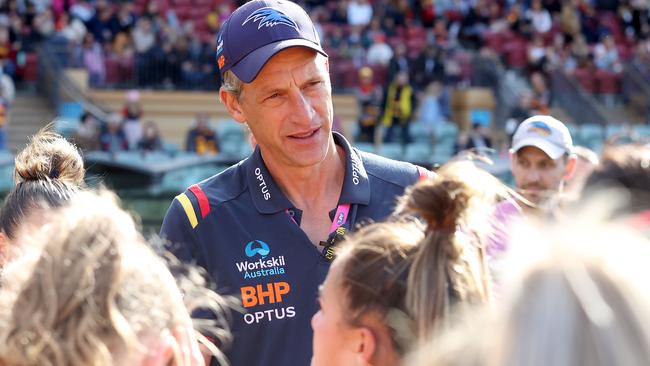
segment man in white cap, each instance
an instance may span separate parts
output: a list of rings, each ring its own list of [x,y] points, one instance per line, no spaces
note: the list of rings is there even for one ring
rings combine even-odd
[[[508,200],[501,202],[495,209],[493,222],[495,225],[493,234],[488,240],[487,250],[493,277],[497,285],[500,281],[500,255],[508,249],[509,238],[513,229],[521,219],[533,215],[542,216],[553,212],[557,206],[565,181],[571,178],[576,166],[576,158],[572,151],[573,147],[572,139],[566,125],[551,116],[537,115],[524,120],[517,128],[513,136],[510,152],[511,168],[517,192],[524,198],[517,205]]]
[[[514,178],[517,191],[529,202],[522,205],[525,211],[531,209],[547,208],[557,202],[558,194],[562,191],[564,182],[572,176],[576,163],[576,158],[572,152],[573,144],[569,131],[563,123],[550,116],[537,115],[527,119],[520,124],[514,134],[510,152],[512,174]]]

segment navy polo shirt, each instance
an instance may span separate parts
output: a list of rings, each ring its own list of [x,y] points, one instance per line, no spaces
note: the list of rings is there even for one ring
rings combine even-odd
[[[317,310],[317,288],[325,279],[330,263],[300,228],[301,210],[293,206],[273,180],[264,163],[258,146],[251,156],[217,175],[191,187],[174,199],[164,219],[160,234],[170,242],[170,249],[180,260],[197,264],[206,269],[221,294],[231,294],[240,298],[244,312],[233,311],[232,329],[234,341],[226,353],[233,366],[275,365],[300,366],[310,364],[312,353],[312,331],[309,320]],[[409,163],[395,161],[354,149],[342,135],[334,133],[335,143],[344,149],[346,158],[344,182],[339,204],[350,204],[348,219],[344,225],[349,231],[358,223],[370,220],[377,221],[384,219],[393,211],[397,197],[401,195],[406,187],[427,176],[428,172]],[[335,209],[330,212],[330,218],[335,216]]]

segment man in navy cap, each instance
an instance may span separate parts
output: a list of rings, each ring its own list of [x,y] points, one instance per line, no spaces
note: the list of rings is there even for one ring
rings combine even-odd
[[[402,194],[406,187],[429,173],[410,164],[390,160],[355,150],[342,135],[332,132],[333,110],[327,57],[309,17],[301,7],[289,1],[263,0],[249,2],[237,9],[224,24],[218,38],[217,59],[223,82],[219,96],[232,117],[250,129],[258,145],[250,157],[221,173],[191,187],[174,200],[165,218],[161,232],[171,244],[170,248],[181,260],[194,262],[205,268],[222,293],[230,293],[240,298],[243,312],[233,314],[233,343],[225,352],[233,365],[309,365],[312,351],[310,319],[317,310],[317,288],[325,278],[333,253],[333,247],[346,232],[362,221],[383,219],[393,211],[396,197]]]

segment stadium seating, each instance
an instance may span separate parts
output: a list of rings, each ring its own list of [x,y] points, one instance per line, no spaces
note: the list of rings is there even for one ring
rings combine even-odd
[[[376,153],[375,145],[369,142],[356,142],[353,146],[362,151],[373,153]]]
[[[402,160],[403,158],[404,148],[401,143],[383,143],[379,150],[379,154],[383,156],[391,159]]]
[[[405,149],[403,159],[410,162],[417,163],[425,164],[429,164],[433,162],[433,157],[432,155],[433,151],[431,142],[413,142],[415,143],[408,144]]]

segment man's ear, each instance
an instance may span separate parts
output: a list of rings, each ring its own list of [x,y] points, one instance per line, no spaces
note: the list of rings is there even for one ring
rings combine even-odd
[[[573,176],[574,175],[577,163],[577,157],[574,155],[570,155],[567,160],[567,162],[565,167],[564,178],[562,178],[566,181],[570,180]]]
[[[247,119],[239,101],[236,95],[230,92],[221,89],[219,93],[221,101],[223,102],[227,109],[229,113],[237,122],[242,123],[246,123]]]

